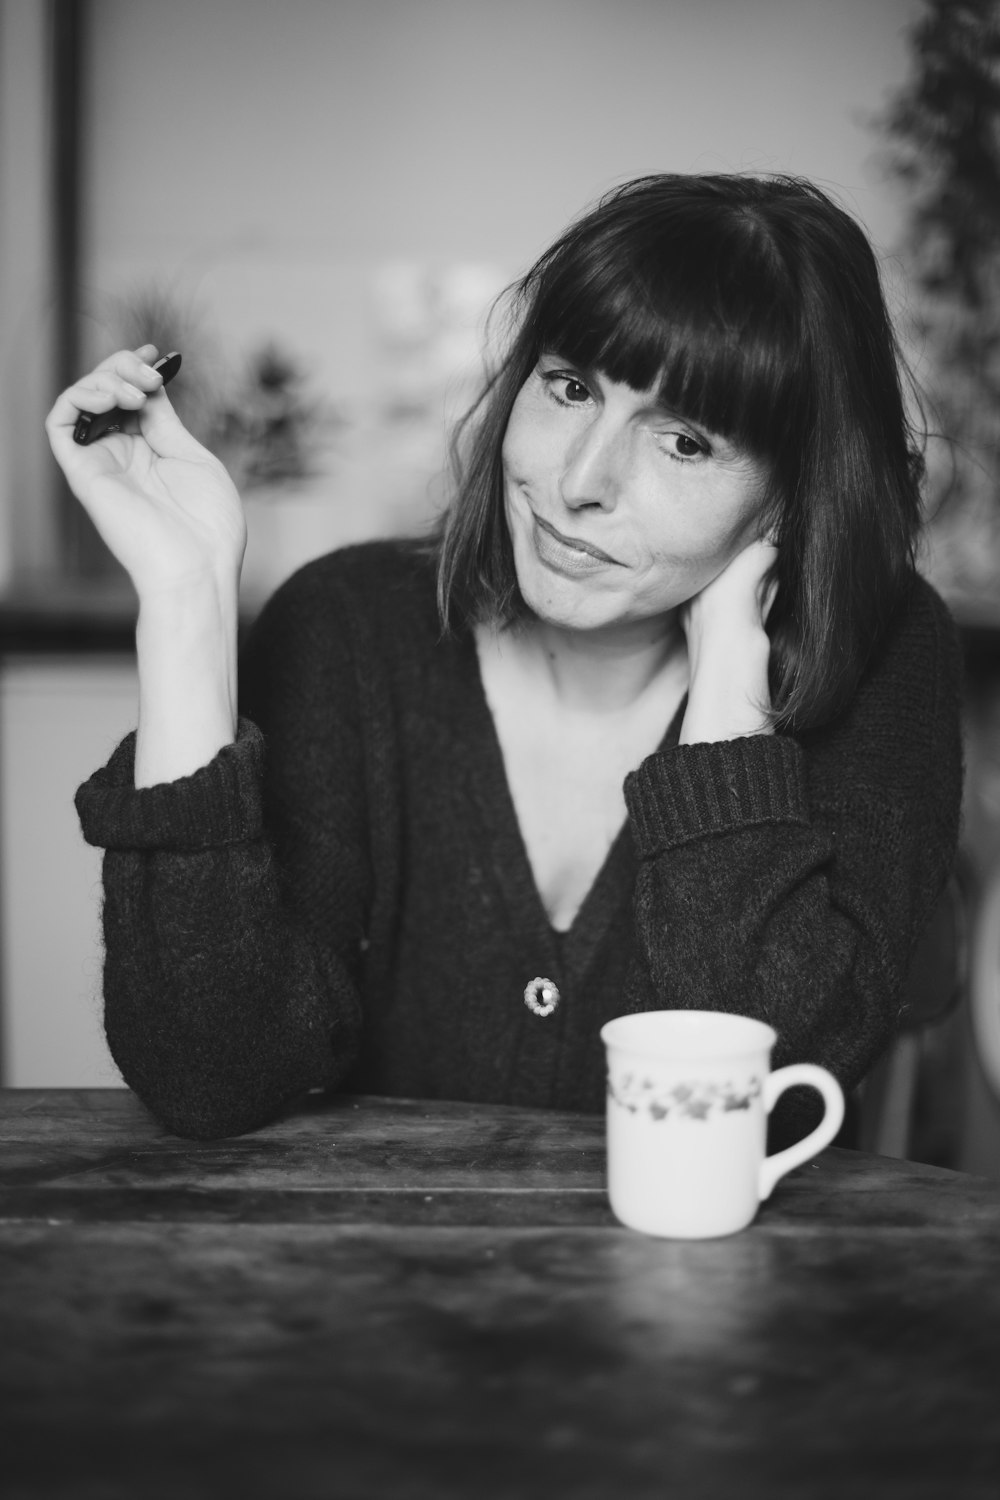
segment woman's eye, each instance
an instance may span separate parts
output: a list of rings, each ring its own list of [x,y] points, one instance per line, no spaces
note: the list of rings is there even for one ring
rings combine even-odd
[[[696,459],[705,455],[708,450],[705,445],[688,434],[679,432],[673,432],[666,435],[667,452],[673,457],[684,460]]]
[[[556,401],[564,405],[582,405],[591,399],[589,389],[575,377],[560,372],[549,372],[542,376],[550,393]]]

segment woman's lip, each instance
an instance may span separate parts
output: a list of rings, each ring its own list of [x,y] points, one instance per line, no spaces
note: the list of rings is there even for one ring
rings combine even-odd
[[[616,559],[589,543],[566,535],[536,514],[534,518],[537,525],[557,541],[572,550],[586,555],[600,562],[613,565],[618,565]]]

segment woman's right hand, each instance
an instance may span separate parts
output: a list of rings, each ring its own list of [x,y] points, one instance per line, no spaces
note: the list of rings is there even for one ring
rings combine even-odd
[[[130,576],[140,602],[136,635],[139,684],[139,716],[135,755],[135,784],[144,787],[190,775],[235,739],[236,727],[236,658],[239,576],[247,534],[239,497],[223,465],[189,434],[177,417],[150,362],[156,357],[155,345],[114,354],[58,398],[45,424],[52,447],[69,483],[108,546]],[[103,412],[118,406],[141,414],[135,433],[115,432],[85,446],[74,442],[73,431],[80,411]]]
[[[231,586],[238,580],[246,539],[246,528],[239,496],[223,465],[189,433],[177,417],[151,363],[157,356],[156,347],[148,343],[135,351],[117,351],[58,397],[45,423],[55,457],[105,543],[130,576],[141,604],[176,593],[188,595],[203,583],[210,589],[223,582]],[[80,411],[103,412],[115,406],[141,413],[137,431],[112,433],[85,447],[74,442],[73,431]]]

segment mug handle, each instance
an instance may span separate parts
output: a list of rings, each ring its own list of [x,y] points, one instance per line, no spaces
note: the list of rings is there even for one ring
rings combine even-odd
[[[807,1085],[815,1088],[823,1097],[825,1104],[824,1116],[818,1126],[802,1140],[779,1152],[765,1158],[761,1164],[759,1176],[759,1200],[763,1201],[769,1198],[778,1180],[792,1169],[816,1156],[833,1140],[843,1121],[845,1109],[843,1091],[833,1075],[818,1065],[802,1063],[787,1066],[767,1075],[764,1082],[763,1101],[765,1112],[769,1115],[781,1094],[792,1085]]]

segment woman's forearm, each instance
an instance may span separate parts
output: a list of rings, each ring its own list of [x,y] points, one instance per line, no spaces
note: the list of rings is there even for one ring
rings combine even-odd
[[[141,600],[136,635],[139,682],[139,712],[135,762],[135,785],[140,788],[179,779],[206,764],[236,736],[237,682],[238,579],[216,578]]]

